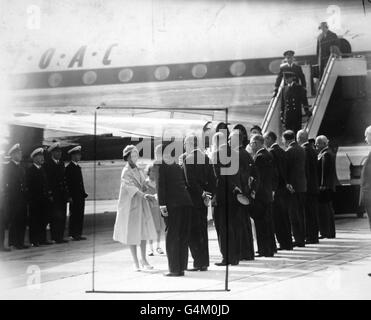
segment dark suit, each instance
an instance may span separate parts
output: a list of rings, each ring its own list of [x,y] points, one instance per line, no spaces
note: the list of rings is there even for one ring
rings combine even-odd
[[[362,169],[361,179],[360,200],[361,205],[363,205],[369,218],[370,227],[371,229],[371,152],[370,152]]]
[[[0,250],[4,250],[5,235],[5,231],[9,229],[9,224],[6,207],[5,202],[5,191],[6,187],[4,179],[4,170],[6,165],[2,164],[1,163],[0,172]]]
[[[37,168],[34,164],[27,170],[26,177],[26,182],[28,193],[29,215],[30,239],[30,243],[35,244],[41,244],[46,242],[46,227],[50,220],[50,215],[48,211],[49,204],[51,193],[48,184],[46,173],[43,167]]]
[[[82,234],[84,217],[85,199],[87,195],[85,191],[81,167],[77,164],[71,161],[66,167],[65,172],[66,180],[66,184],[70,194],[72,201],[70,204],[69,232],[69,235],[75,238],[79,238]]]
[[[320,72],[320,76],[322,76],[328,60],[331,54],[331,46],[335,46],[339,47],[340,43],[338,38],[336,34],[328,29],[326,36],[322,33],[318,36],[317,41],[317,48],[316,52],[317,52],[319,68]]]
[[[20,164],[10,161],[4,168],[5,172],[4,177],[4,182],[5,186],[4,195],[5,206],[4,208],[6,212],[5,214],[8,218],[8,222],[10,226],[9,231],[9,244],[18,247],[22,247],[24,244],[25,233],[27,221],[27,203],[25,170]]]
[[[63,161],[59,161],[57,164],[53,159],[51,159],[45,163],[45,168],[49,183],[49,186],[51,190],[53,199],[50,206],[51,212],[51,231],[52,239],[58,242],[59,241],[63,240],[66,221],[66,216],[68,192],[67,190],[65,174],[65,166]]]
[[[252,157],[246,150],[244,147],[240,147],[238,151],[239,155],[239,164],[240,168],[239,173],[240,177],[241,189],[244,195],[248,196],[251,200],[251,193],[256,192],[256,188],[259,182],[259,176]],[[247,206],[240,204],[239,207],[240,216],[239,216],[241,228],[240,241],[240,260],[254,260],[255,254],[254,249],[254,245],[252,229],[251,222],[251,205]]]
[[[332,203],[333,193],[336,187],[336,172],[335,157],[333,153],[326,146],[318,155],[318,172],[320,189],[319,200],[319,223],[321,236],[328,238],[335,238],[336,234],[335,226],[334,211]]]
[[[265,149],[260,149],[255,156],[255,165],[259,174],[259,182],[256,193],[255,200],[253,205],[252,216],[255,222],[256,232],[258,247],[258,251],[260,255],[269,257],[274,255],[276,248],[274,233],[274,226],[272,213],[273,191],[273,184],[275,172],[273,161],[273,156]]]
[[[189,240],[189,246],[194,262],[194,268],[209,267],[209,262],[208,233],[207,208],[204,203],[202,196],[203,192],[205,191],[213,193],[215,188],[215,180],[212,167],[209,159],[206,154],[199,149],[195,149],[192,153],[185,155],[183,165],[184,173],[189,193],[191,197],[193,205],[192,210],[191,224]]]
[[[230,174],[222,171],[232,169],[232,163],[227,163],[221,159],[223,159],[223,154],[226,154],[226,150],[231,151],[231,158],[239,160],[238,152],[232,150],[226,145],[222,145],[212,156],[212,160],[214,172],[216,179],[216,184],[215,195],[213,201],[213,218],[218,238],[219,246],[223,259],[223,263],[234,264],[238,264],[240,259],[240,243],[241,239],[240,210],[239,211],[240,205],[237,200],[234,191],[236,186],[241,188],[240,178],[238,170]]]
[[[305,89],[301,86],[293,82],[291,85],[286,85],[283,89],[281,108],[281,119],[284,125],[285,130],[291,130],[295,132],[295,133],[301,129],[302,121],[302,110],[304,106],[308,106],[308,102]]]
[[[293,233],[296,244],[301,245],[305,245],[305,194],[307,190],[305,155],[304,149],[296,142],[292,142],[288,147],[286,151],[288,172],[287,179],[287,183],[292,185],[295,192],[289,195],[289,214]]]
[[[169,271],[173,273],[180,273],[187,269],[188,257],[188,244],[193,203],[187,189],[183,171],[179,165],[174,163],[169,165],[164,162],[159,165],[157,181],[158,200],[160,206],[166,206],[168,211],[168,217],[165,219],[167,227],[166,240],[166,248],[168,260]]]
[[[288,172],[286,154],[284,150],[276,143],[272,145],[269,151],[273,155],[275,169],[277,173],[277,178],[278,179],[274,180],[273,189],[275,190],[275,194],[273,202],[273,214],[276,237],[281,249],[292,250],[292,238],[290,221],[288,208],[289,210],[288,201],[289,197],[287,187],[286,189],[287,181],[287,170]]]
[[[285,72],[293,72],[295,75],[295,81],[299,84],[304,88],[306,88],[306,83],[305,76],[300,65],[293,63],[290,65],[286,62],[280,65],[280,70],[277,77],[275,84],[275,86],[277,89],[280,85]]]
[[[307,189],[305,203],[305,216],[306,236],[306,240],[310,242],[318,242],[319,225],[318,200],[319,187],[317,170],[318,172],[317,157],[317,153],[313,145],[307,142],[302,145],[303,149],[304,147],[306,157],[305,161],[306,167],[306,171]]]

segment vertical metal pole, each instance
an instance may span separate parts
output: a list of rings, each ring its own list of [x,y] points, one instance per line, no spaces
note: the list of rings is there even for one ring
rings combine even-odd
[[[227,174],[226,179],[226,188],[225,193],[226,191],[225,198],[226,202],[225,200],[226,205],[225,209],[226,223],[226,264],[225,285],[225,291],[229,291],[229,262],[230,264],[229,257],[229,224],[228,205],[229,207],[228,198],[229,189],[228,187],[229,177]],[[228,108],[226,108],[225,111],[225,120],[227,128],[228,128]],[[226,133],[227,134],[228,133],[228,129]],[[228,136],[227,138],[226,136],[227,140],[228,142]]]
[[[92,271],[92,292],[96,291],[95,290],[95,269],[96,239],[96,162],[97,158],[96,154],[97,150],[97,110],[101,107],[97,107],[94,114],[94,154],[93,175],[93,181],[94,179],[93,186],[93,235],[93,250]]]

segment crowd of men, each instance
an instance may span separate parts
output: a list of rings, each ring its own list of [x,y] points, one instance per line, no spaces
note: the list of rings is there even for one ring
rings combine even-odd
[[[69,203],[70,216],[69,221],[69,235],[73,241],[86,240],[82,235],[85,199],[87,195],[84,188],[83,178],[81,168],[78,164],[81,158],[81,146],[74,147],[68,151],[71,159],[67,166],[61,159],[62,151],[59,143],[53,143],[46,151],[42,148],[37,148],[30,153],[32,164],[26,168],[21,163],[23,155],[20,144],[16,144],[9,149],[8,154],[10,161],[4,165],[1,189],[0,236],[0,251],[6,251],[26,249],[30,247],[26,241],[26,227],[29,226],[29,242],[32,247],[64,243],[69,242],[65,237],[65,231],[67,212],[67,203]],[[8,231],[8,245],[5,240],[6,230]],[[46,234],[50,228],[50,237]],[[45,152],[47,158],[45,161]]]
[[[324,136],[317,137],[314,142],[309,140],[306,130],[299,130],[297,134],[290,130],[285,131],[281,137],[284,148],[279,145],[277,135],[271,131],[263,134],[258,126],[253,127],[250,140],[245,129],[239,125],[230,132],[222,129],[213,136],[213,143],[210,150],[206,150],[194,135],[189,136],[184,140],[185,152],[178,163],[169,160],[171,150],[162,145],[162,161],[158,174],[158,198],[161,212],[167,221],[167,229],[166,244],[171,276],[183,276],[185,271],[207,271],[209,266],[207,208],[210,203],[222,258],[216,266],[236,265],[243,260],[254,260],[256,256],[263,257],[273,257],[278,250],[292,250],[296,247],[303,247],[307,244],[317,244],[321,238],[335,238],[334,212],[332,206],[332,195],[336,184],[335,163],[335,156],[328,146],[328,139]],[[188,246],[193,258],[193,267],[187,269]],[[258,252],[254,251],[253,224],[255,227]],[[231,159],[237,159],[237,167]]]

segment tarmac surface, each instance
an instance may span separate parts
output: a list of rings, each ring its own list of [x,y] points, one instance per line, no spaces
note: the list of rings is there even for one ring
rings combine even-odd
[[[96,203],[97,212],[103,212],[95,216],[97,228],[93,237],[93,219],[91,202],[87,207],[85,229],[88,240],[27,249],[0,253],[0,299],[157,299],[184,299],[188,300],[199,299],[215,300],[222,299],[371,299],[371,278],[366,275],[371,272],[371,235],[367,218],[357,218],[353,215],[336,217],[337,239],[324,239],[315,245],[308,245],[304,248],[296,248],[292,251],[281,251],[272,258],[257,258],[253,261],[243,261],[237,266],[229,267],[229,291],[225,291],[225,267],[218,267],[213,264],[221,259],[214,227],[210,223],[209,240],[211,265],[208,272],[186,272],[185,277],[169,278],[162,276],[167,270],[167,260],[165,254],[147,258],[154,267],[151,271],[134,272],[129,249],[111,239],[115,214],[111,212],[115,206],[113,201]],[[93,281],[93,250],[95,254],[94,263],[94,284]],[[191,256],[188,265],[192,266]],[[163,240],[161,244],[165,249]]]

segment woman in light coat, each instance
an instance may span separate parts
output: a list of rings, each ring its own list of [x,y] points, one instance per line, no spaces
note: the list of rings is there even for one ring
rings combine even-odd
[[[145,176],[142,170],[137,167],[136,163],[139,157],[139,153],[137,149],[134,145],[128,145],[123,152],[123,158],[126,163],[121,176],[121,184],[116,218],[113,237],[114,240],[124,244],[129,245],[134,262],[134,267],[136,271],[141,271],[140,266],[146,270],[153,269],[146,259],[146,242],[149,240],[155,240],[157,237],[156,229],[153,220],[149,201],[154,201],[154,196],[146,192]],[[140,246],[141,252],[141,263],[139,264],[137,253],[137,246]]]

